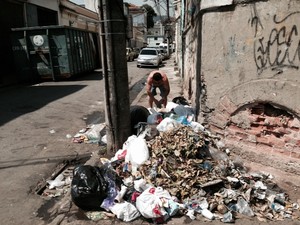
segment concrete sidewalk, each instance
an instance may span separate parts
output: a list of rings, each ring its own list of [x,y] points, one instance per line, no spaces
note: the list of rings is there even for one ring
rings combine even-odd
[[[166,73],[169,80],[170,88],[170,92],[168,97],[168,101],[172,101],[173,98],[177,97],[182,95],[182,80],[180,76],[178,71],[175,68],[174,55],[175,54],[171,55],[170,59],[164,61],[162,66],[158,69]],[[132,103],[131,105],[140,105],[149,108],[148,100],[148,96],[146,90],[146,86],[145,86]]]

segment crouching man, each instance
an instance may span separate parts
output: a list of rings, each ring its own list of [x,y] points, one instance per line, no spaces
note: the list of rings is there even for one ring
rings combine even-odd
[[[162,107],[162,104],[164,108],[166,108],[167,102],[167,96],[169,95],[170,89],[168,78],[164,72],[157,70],[156,70],[152,72],[148,75],[146,87],[147,93],[149,97],[149,104],[150,108],[153,108],[153,101],[159,109]],[[157,95],[157,87],[160,91],[160,92],[161,99],[159,100],[154,97]]]

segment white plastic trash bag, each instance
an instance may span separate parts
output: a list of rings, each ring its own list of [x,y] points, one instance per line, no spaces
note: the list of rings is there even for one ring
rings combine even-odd
[[[123,144],[122,148],[123,150],[127,150],[130,142],[138,137],[136,135],[132,135],[130,136],[129,136],[125,142]]]
[[[165,190],[160,187],[154,188],[156,187],[150,187],[144,191],[136,200],[136,206],[140,213],[146,218],[156,219],[157,218],[162,218],[164,221],[169,218],[170,215],[175,215],[177,211],[176,212],[174,211],[177,205],[174,207],[173,201],[171,196],[168,191]],[[177,209],[178,211],[178,206]],[[169,213],[167,212],[170,211]]]
[[[149,152],[147,144],[145,138],[144,140],[145,134],[142,134],[135,138],[131,138],[129,141],[128,139],[126,144],[127,146],[127,153],[125,158],[125,162],[130,162],[132,166],[132,172],[136,172],[137,168],[140,166],[149,159]]]
[[[120,149],[115,153],[114,157],[111,158],[111,160],[112,162],[117,160],[124,159],[125,159],[127,153],[127,149]]]
[[[169,112],[178,106],[179,104],[172,102],[167,102],[166,108],[168,112]]]
[[[142,192],[153,185],[149,184],[147,184],[146,180],[142,178],[140,179],[134,180],[134,189],[138,191],[138,192]]]
[[[180,124],[179,122],[171,118],[167,117],[168,118],[164,118],[160,123],[160,124],[156,125],[158,126],[156,127],[159,132],[164,132],[174,129],[174,128],[179,126]]]
[[[197,122],[193,121],[189,124],[195,132],[201,132],[199,131],[204,132],[205,130],[204,126]]]
[[[134,205],[128,202],[124,202],[120,203],[116,203],[111,207],[110,208],[111,212],[117,216],[117,218],[122,220],[126,222],[128,222],[132,221],[137,218],[141,215],[137,209]]]
[[[61,187],[61,186],[65,185],[65,181],[63,181],[64,177],[64,176],[65,175],[61,174],[59,175],[53,180],[47,180],[47,182],[49,185],[49,189],[53,189],[57,187]]]

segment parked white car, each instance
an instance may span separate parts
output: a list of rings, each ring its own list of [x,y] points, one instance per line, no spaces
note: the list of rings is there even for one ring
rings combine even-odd
[[[150,66],[159,67],[159,66],[161,63],[162,62],[160,54],[157,50],[158,49],[152,48],[143,48],[140,52],[138,57],[137,60],[137,67],[148,66]]]

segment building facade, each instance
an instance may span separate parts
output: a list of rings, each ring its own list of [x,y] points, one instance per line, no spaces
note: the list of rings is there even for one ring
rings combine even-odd
[[[159,48],[159,47],[162,42],[163,44],[165,40],[164,35],[147,35],[147,47],[155,48]]]
[[[128,5],[129,11],[129,15],[131,16],[132,20],[132,29],[133,35],[128,46],[129,47],[142,48],[146,46],[147,38],[146,40],[147,34],[147,13],[145,9],[143,7],[134,5],[135,4],[130,4]]]
[[[1,61],[0,86],[4,86],[20,82],[18,75],[14,69],[15,65],[11,40],[12,28],[40,27],[45,26],[58,26],[56,25],[68,26],[89,31],[98,31],[98,17],[96,13],[82,7],[66,0],[50,0],[46,1],[40,0],[29,0],[25,1],[21,0],[4,0],[0,2],[0,25],[1,29],[0,42],[0,46],[1,50],[0,55],[2,60]]]

